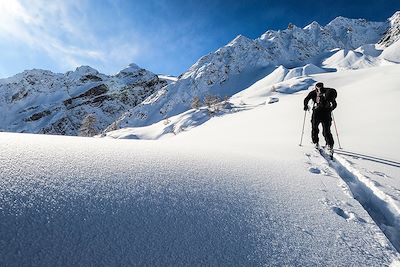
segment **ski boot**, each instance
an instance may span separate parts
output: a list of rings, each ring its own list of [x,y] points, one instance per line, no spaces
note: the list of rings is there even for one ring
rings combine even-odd
[[[332,145],[329,145],[328,148],[328,152],[331,160],[333,160],[333,156],[334,150]]]

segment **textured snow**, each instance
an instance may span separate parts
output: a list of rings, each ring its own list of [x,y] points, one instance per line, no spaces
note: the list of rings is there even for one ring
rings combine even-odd
[[[400,148],[396,138],[400,135],[399,127],[387,127],[399,120],[399,112],[395,103],[400,96],[396,86],[400,82],[398,74],[399,65],[393,65],[371,68],[363,70],[321,74],[295,78],[270,85],[271,77],[267,76],[245,90],[233,96],[230,100],[232,109],[220,112],[225,116],[231,117],[237,112],[259,108],[268,103],[276,103],[281,99],[286,100],[285,95],[309,89],[316,81],[323,81],[327,86],[336,88],[339,93],[338,103],[339,107],[335,113],[335,116],[341,137],[341,141],[350,152],[343,154],[350,161],[337,157],[336,159],[341,162],[341,166],[333,166],[343,178],[350,185],[351,191],[361,193],[358,197],[363,206],[367,205],[366,209],[375,210],[379,209],[394,210],[393,213],[373,213],[373,218],[396,246],[400,247],[400,238],[398,234],[400,227],[398,220],[400,213],[399,191],[400,185],[397,180],[379,180],[379,178],[387,178],[400,176],[399,170],[400,164],[398,152]],[[145,127],[125,129],[109,133],[109,137],[118,138],[125,138],[131,133],[140,133],[140,138],[147,139],[154,139],[171,136],[170,133],[178,134],[194,128],[204,123],[208,124],[218,119],[209,116],[204,108],[200,110],[191,110],[180,115],[173,117],[171,121],[164,125],[160,123]],[[366,166],[365,160],[370,161],[374,164],[379,163],[393,167],[383,171],[374,171],[377,167],[371,164],[371,168],[363,167],[364,175],[362,170],[355,170],[350,166],[354,160],[363,159],[359,165]],[[309,167],[310,173],[326,173],[317,167]],[[353,186],[353,179],[362,181],[357,185]],[[267,125],[278,125],[273,123],[267,120]],[[268,135],[272,140],[280,137]],[[360,129],[365,129],[369,131],[363,131],[360,138]],[[288,112],[294,108],[286,106]],[[391,203],[389,208],[384,207],[387,203]],[[368,199],[377,199],[371,202],[367,202]],[[306,130],[306,136],[311,134]],[[281,105],[281,101],[274,105]],[[356,153],[361,150],[363,154]],[[359,191],[358,187],[364,188]],[[302,101],[298,100],[300,106]],[[371,109],[370,105],[376,107]],[[273,73],[269,75],[277,75]]]
[[[397,219],[400,218],[400,202],[379,188],[379,184],[372,180],[367,176],[363,175],[360,171],[353,167],[351,161],[347,160],[340,156],[333,154],[334,161],[329,160],[330,156],[321,150],[321,154],[328,159],[330,165],[343,179],[349,187],[355,199],[357,199],[360,203],[369,213],[372,218],[379,226],[386,235],[391,241],[398,251],[400,251],[400,221]]]
[[[279,103],[219,118],[174,138],[156,141],[121,140],[0,133],[1,158],[2,164],[0,210],[1,264],[52,266],[56,264],[65,265],[319,265],[335,266],[342,265],[388,265],[398,257],[394,249],[356,200],[346,196],[337,185],[339,178],[334,173],[317,175],[308,171],[308,160],[302,148],[288,142],[286,138],[297,132],[297,124],[276,124],[282,114],[288,114],[287,106]],[[301,112],[291,114],[294,120],[300,118]],[[264,118],[269,124],[253,123]],[[345,214],[355,214],[350,221]]]
[[[339,70],[350,69],[360,69],[380,65],[381,63],[377,57],[369,56],[364,54],[363,52],[367,52],[369,54],[374,53],[372,49],[365,50],[365,46],[359,48],[356,50],[340,50],[328,58],[323,61],[323,66],[326,68],[331,68]]]

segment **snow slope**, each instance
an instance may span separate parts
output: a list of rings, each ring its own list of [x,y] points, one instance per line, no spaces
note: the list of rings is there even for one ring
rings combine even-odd
[[[237,96],[244,102],[251,102],[247,110],[214,117],[199,126],[176,135],[166,135],[157,141],[69,137],[0,133],[0,171],[0,265],[38,266],[69,265],[233,265],[307,266],[312,265],[337,266],[385,266],[399,264],[400,256],[394,246],[398,246],[400,183],[400,168],[367,160],[367,155],[399,162],[398,127],[393,127],[399,118],[399,106],[394,104],[400,92],[397,88],[399,67],[395,65],[362,70],[316,74],[311,76],[286,80],[274,85],[283,91],[262,92],[260,84],[252,86]],[[337,165],[327,162],[309,143],[309,116],[307,122],[303,148],[298,146],[303,118],[302,103],[311,80],[322,81],[338,90],[338,107],[335,116],[343,147],[351,151],[361,153],[364,157],[337,155]],[[279,98],[279,102],[264,104],[270,96]],[[355,101],[362,94],[362,101]]]
[[[381,58],[382,58],[390,62],[399,63],[400,63],[400,40],[397,41],[383,51]]]

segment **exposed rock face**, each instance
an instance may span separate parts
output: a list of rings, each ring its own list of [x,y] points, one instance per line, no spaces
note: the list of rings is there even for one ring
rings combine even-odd
[[[96,115],[96,131],[101,132],[127,110],[141,103],[145,98],[167,85],[166,81],[160,79],[152,73],[133,64],[116,75],[112,76],[105,75],[92,68],[84,66],[78,68],[65,74],[59,74],[43,70],[33,70],[25,71],[10,78],[0,80],[0,111],[2,115],[0,121],[0,130],[5,131],[73,135],[77,135],[83,119],[88,114]]]
[[[390,26],[382,38],[379,42],[379,44],[383,45],[384,47],[388,47],[397,41],[400,40],[400,11],[398,11],[391,17],[389,19]]]

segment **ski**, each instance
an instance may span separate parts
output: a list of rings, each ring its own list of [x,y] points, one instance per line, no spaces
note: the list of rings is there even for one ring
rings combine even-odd
[[[333,157],[334,151],[333,149],[327,149],[323,147],[316,147],[316,148],[318,151],[324,158],[329,159],[333,161],[334,159],[334,155]]]

